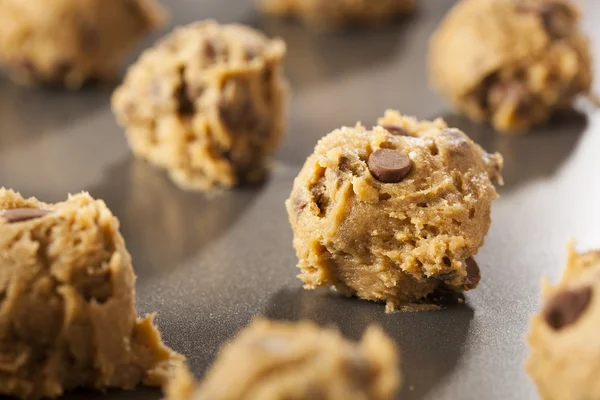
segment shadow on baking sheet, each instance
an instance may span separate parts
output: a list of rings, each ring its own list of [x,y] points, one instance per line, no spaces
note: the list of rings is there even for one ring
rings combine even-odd
[[[406,17],[402,18],[392,25],[375,29],[364,29],[348,30],[341,32],[320,32],[302,25],[296,21],[265,17],[254,16],[254,20],[246,22],[274,37],[280,37],[286,42],[287,50],[285,72],[291,83],[294,91],[299,91],[326,81],[343,79],[347,74],[371,69],[376,65],[397,57],[402,50],[403,43],[410,38],[405,33],[418,22],[415,18]]]
[[[9,81],[4,77],[0,75],[0,146],[3,150],[14,145],[22,145],[26,142],[35,140],[42,135],[53,131],[60,132],[59,128],[71,124],[75,121],[89,116],[92,112],[105,108],[110,101],[111,87],[91,87],[77,92],[48,88],[30,88],[18,86]]]
[[[157,400],[163,398],[160,389],[146,388],[140,388],[130,391],[109,390],[106,394],[100,391],[84,390],[80,389],[61,397],[62,400],[104,400],[108,398],[112,400]]]
[[[168,272],[199,252],[210,243],[220,237],[238,218],[257,196],[264,184],[222,192],[209,196],[196,192],[187,192],[180,189],[171,182],[165,172],[144,162],[130,157],[112,168],[108,174],[109,178],[100,185],[89,190],[94,197],[103,199],[121,222],[121,230],[133,259],[136,271],[143,277]]]
[[[475,313],[470,306],[463,304],[436,311],[384,313],[384,305],[352,298],[346,298],[328,291],[308,291],[299,289],[282,289],[273,296],[265,313],[266,317],[278,320],[310,320],[319,324],[338,327],[344,335],[355,340],[360,337],[370,323],[379,325],[394,339],[401,349],[404,380],[403,388],[400,397],[404,400],[414,400],[421,399],[452,370],[460,358],[469,333],[469,327]]]
[[[575,149],[587,125],[587,116],[574,110],[570,110],[554,117],[545,125],[535,128],[532,132],[522,135],[501,134],[496,132],[488,125],[481,125],[474,123],[462,116],[451,114],[443,116],[449,126],[457,127],[462,130],[489,152],[500,152],[504,158],[504,177],[505,185],[499,189],[499,193],[512,191],[533,180],[550,176],[557,172]]]

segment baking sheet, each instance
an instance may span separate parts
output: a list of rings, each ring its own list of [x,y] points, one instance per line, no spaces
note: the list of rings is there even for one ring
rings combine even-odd
[[[118,217],[138,276],[137,287],[138,311],[158,313],[158,324],[168,345],[187,356],[194,373],[199,377],[213,361],[219,345],[239,331],[256,315],[288,320],[307,319],[338,326],[346,336],[357,339],[369,323],[378,323],[395,339],[402,349],[405,385],[399,399],[537,399],[536,390],[521,367],[528,351],[523,340],[529,316],[538,306],[541,275],[556,281],[564,265],[567,239],[575,237],[580,250],[600,246],[600,156],[600,116],[584,102],[579,103],[581,113],[564,117],[526,137],[501,136],[452,114],[446,103],[427,88],[425,64],[428,37],[454,0],[421,0],[419,13],[391,28],[323,35],[310,32],[300,25],[259,17],[249,0],[173,0],[168,3],[175,25],[211,17],[223,22],[241,21],[283,38],[288,42],[287,74],[293,87],[288,137],[277,155],[272,176],[260,187],[239,189],[211,198],[178,190],[163,172],[131,157],[121,129],[117,126],[109,108],[110,90],[89,90],[79,93],[22,89],[0,78],[0,184],[47,201],[61,201],[67,194],[86,190],[96,197],[103,198]],[[372,125],[387,107],[423,118],[445,117],[451,125],[461,128],[489,151],[501,151],[506,159],[505,186],[500,189],[501,198],[493,205],[493,225],[477,258],[484,277],[479,287],[466,295],[466,304],[441,311],[385,314],[383,305],[335,296],[328,292],[304,291],[298,279],[291,232],[283,204],[291,189],[292,181],[319,138],[335,128],[360,121]],[[158,390],[141,389],[133,392],[110,392],[108,396],[83,391],[64,397],[68,399],[90,398],[141,399],[161,398]],[[600,32],[594,22],[600,20],[600,1],[582,2],[585,29],[598,40],[592,44],[596,55],[600,50]],[[159,33],[143,45],[149,45]]]

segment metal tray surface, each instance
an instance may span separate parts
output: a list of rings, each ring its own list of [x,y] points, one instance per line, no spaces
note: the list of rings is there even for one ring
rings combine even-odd
[[[287,320],[307,319],[336,326],[348,337],[358,338],[369,323],[378,323],[396,340],[402,350],[405,384],[399,399],[470,400],[538,399],[535,388],[522,368],[527,351],[524,339],[530,314],[539,306],[541,276],[546,275],[554,282],[559,277],[565,262],[567,241],[573,236],[581,250],[600,246],[600,156],[600,115],[582,101],[577,113],[561,118],[527,136],[502,136],[453,114],[445,102],[428,89],[425,64],[429,35],[455,1],[419,0],[419,12],[394,26],[377,30],[326,34],[314,33],[297,24],[260,17],[249,0],[173,0],[164,2],[171,8],[173,26],[205,18],[246,23],[285,39],[289,47],[286,68],[293,90],[287,137],[278,154],[271,177],[259,187],[237,189],[214,197],[180,191],[161,171],[133,158],[109,108],[110,89],[92,89],[77,93],[23,89],[0,78],[0,184],[50,202],[63,200],[67,194],[85,190],[104,200],[119,218],[137,275],[137,305],[140,313],[158,312],[157,322],[168,345],[187,356],[194,373],[200,377],[212,362],[220,345],[258,315]],[[291,232],[283,203],[291,191],[292,181],[319,138],[335,128],[360,121],[371,126],[387,107],[421,118],[445,117],[451,125],[461,128],[489,151],[501,151],[506,158],[505,186],[499,189],[501,197],[493,206],[493,225],[477,258],[484,274],[479,288],[466,294],[466,304],[438,311],[385,314],[383,305],[339,297],[326,291],[304,291],[298,279]],[[598,41],[593,42],[594,54],[600,54],[600,31],[594,21],[600,20],[600,1],[580,2],[584,11],[584,29]],[[160,399],[159,390],[141,389],[131,392],[110,392],[106,395],[81,391],[64,398]],[[151,44],[162,32],[150,37],[137,51]]]

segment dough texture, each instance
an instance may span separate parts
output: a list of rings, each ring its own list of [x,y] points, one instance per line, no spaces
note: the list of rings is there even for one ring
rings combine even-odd
[[[213,21],[205,21],[178,28],[155,46],[144,53],[136,64],[131,67],[123,84],[113,95],[113,108],[121,124],[126,130],[130,146],[136,155],[166,169],[176,184],[185,189],[204,190],[216,187],[232,187],[247,182],[255,182],[263,177],[268,156],[277,148],[283,136],[285,103],[287,88],[281,66],[286,50],[284,42],[278,39],[271,40],[252,28],[240,25],[220,25]]]
[[[153,30],[163,22],[165,15],[162,8],[153,0],[0,0],[0,61],[5,69],[16,82],[27,85],[39,83],[63,86],[73,89],[77,89],[90,80],[113,79],[124,56],[142,36]]]
[[[393,400],[401,383],[398,352],[395,345],[380,328],[369,327],[358,344],[345,340],[337,330],[320,328],[309,322],[292,323],[257,320],[221,349],[217,359],[203,381],[196,387],[191,376],[184,370],[168,385],[167,400],[278,400],[283,399],[306,400]]]
[[[562,278],[554,288],[544,281],[544,299],[541,311],[532,318],[528,338],[530,354],[525,367],[536,384],[543,400],[600,400],[600,343],[598,331],[600,324],[600,250],[577,254],[571,244],[567,265]]]
[[[592,69],[588,41],[578,26],[579,12],[571,2],[563,0],[462,0],[450,11],[432,37],[429,50],[429,67],[431,84],[459,110],[477,122],[489,121],[496,130],[503,132],[525,132],[534,125],[544,122],[557,110],[569,107],[576,95],[590,91],[592,79]]]
[[[307,24],[323,28],[338,28],[348,26],[366,26],[379,25],[391,22],[396,18],[413,10],[415,5],[415,0],[259,0],[259,6],[265,13],[277,15],[290,15],[295,16]]]
[[[109,388],[131,389],[141,383],[157,386],[164,383],[170,362],[181,361],[182,357],[163,345],[151,315],[137,319],[134,303],[134,274],[130,258],[119,230],[119,223],[102,201],[95,200],[85,193],[69,197],[67,201],[55,204],[46,204],[32,198],[25,199],[15,192],[1,188],[0,193],[0,394],[27,399],[52,398],[79,387],[100,389]]]
[[[501,154],[488,154],[459,129],[449,128],[443,120],[420,121],[389,110],[371,131],[360,125],[338,129],[321,139],[294,182],[292,193],[286,204],[294,236],[294,245],[299,260],[300,278],[308,289],[328,285],[348,295],[356,295],[364,299],[386,302],[388,311],[421,301],[434,292],[444,291],[459,292],[474,288],[479,282],[480,274],[474,256],[483,242],[490,225],[491,202],[498,196],[491,181],[501,181],[502,158]]]

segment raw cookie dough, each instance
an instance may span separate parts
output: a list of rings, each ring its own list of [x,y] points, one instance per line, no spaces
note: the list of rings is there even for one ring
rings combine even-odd
[[[554,111],[569,107],[576,95],[590,91],[592,76],[591,62],[588,41],[578,26],[579,13],[573,4],[564,0],[462,0],[455,5],[431,39],[429,54],[430,80],[440,93],[447,97],[457,109],[477,122],[490,121],[496,130],[504,132],[521,132],[547,120]]]
[[[385,24],[390,22],[396,18],[413,10],[415,5],[415,0],[258,0],[259,6],[265,13],[277,15],[292,15],[297,17],[308,24],[324,28],[337,28],[347,26],[368,26]]]
[[[17,82],[28,85],[40,83],[65,86],[74,90],[91,80],[103,80],[113,78],[126,54],[141,37],[158,26],[164,19],[162,8],[153,0],[0,0],[0,61],[10,76]]]
[[[147,50],[129,71],[123,84],[113,95],[113,108],[122,126],[126,128],[128,141],[136,155],[168,170],[172,179],[183,189],[204,190],[218,186],[231,187],[247,182],[257,181],[263,177],[268,156],[279,146],[284,130],[284,110],[287,85],[282,73],[282,63],[286,50],[284,42],[278,39],[271,40],[254,29],[240,25],[220,25],[212,20],[193,24],[177,29],[151,49]]]
[[[528,338],[530,353],[526,368],[537,385],[541,398],[545,400],[600,400],[600,338],[598,330],[600,323],[600,250],[577,254],[571,244],[566,269],[560,282],[554,288],[545,282],[542,310],[534,316],[531,322]]]
[[[35,399],[60,396],[66,391],[80,387],[100,389],[109,388],[131,389],[139,384],[159,385],[164,383],[171,361],[179,361],[183,358],[163,345],[151,315],[137,320],[134,304],[134,275],[129,254],[119,231],[119,223],[102,201],[95,200],[85,193],[69,197],[67,201],[55,204],[46,204],[32,198],[25,199],[15,192],[0,188],[0,394],[27,399]]]
[[[167,387],[167,400],[278,400],[283,399],[306,400],[393,400],[401,383],[398,349],[382,330],[373,326],[369,327],[359,343],[348,342],[337,330],[320,328],[309,322],[292,323],[257,320],[221,349],[219,356],[203,381],[196,387],[190,374],[183,371]]]
[[[480,280],[479,268],[473,257],[481,246],[490,225],[491,202],[498,196],[491,181],[501,181],[502,155],[487,153],[458,129],[448,128],[444,120],[420,121],[388,110],[375,129],[369,130],[360,125],[338,129],[321,139],[294,182],[292,193],[286,204],[294,236],[294,243],[305,288],[312,289],[321,286],[331,286],[343,293],[370,300],[386,302],[388,311],[419,301],[437,291],[459,292],[474,288]]]

